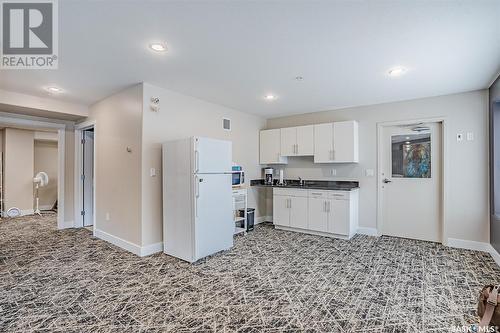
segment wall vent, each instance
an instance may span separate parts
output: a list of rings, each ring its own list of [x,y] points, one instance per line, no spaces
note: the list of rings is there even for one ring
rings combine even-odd
[[[226,118],[223,118],[223,129],[227,131],[230,131],[231,129],[231,120]]]

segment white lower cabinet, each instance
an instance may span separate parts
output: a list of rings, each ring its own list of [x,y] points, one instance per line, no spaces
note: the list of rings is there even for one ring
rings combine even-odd
[[[324,198],[316,197],[309,197],[308,225],[309,225],[308,229],[314,231],[324,232],[328,232],[328,220],[329,216],[327,208],[327,202],[329,201]]]
[[[308,229],[308,200],[307,196],[305,197],[300,197],[292,196],[290,199],[291,204],[290,211],[290,227],[304,229]]]
[[[290,213],[289,206],[290,198],[286,196],[277,195],[273,195],[273,224],[281,226],[290,226]]]
[[[357,232],[358,218],[358,190],[346,191],[321,191],[301,189],[302,190],[290,189],[274,189],[273,196],[273,216],[274,224],[278,227],[304,232],[309,232],[329,236],[335,236],[343,238],[350,238]]]

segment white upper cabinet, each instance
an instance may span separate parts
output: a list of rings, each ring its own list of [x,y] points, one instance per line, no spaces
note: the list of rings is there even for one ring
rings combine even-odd
[[[282,128],[281,131],[281,154],[284,156],[294,156],[296,151],[297,137],[297,131],[295,127],[290,127],[292,128]]]
[[[343,122],[338,122],[314,125],[314,163],[355,163],[359,162],[358,141],[358,123],[355,121],[341,121]]]
[[[312,156],[314,153],[314,128],[312,124],[307,126],[303,126],[286,128],[281,128],[281,152],[282,156]]]
[[[280,141],[281,141],[281,129],[272,129],[268,130],[264,130],[260,131],[260,164],[287,164],[287,158],[282,156],[280,151],[281,149]]]
[[[339,163],[355,163],[359,162],[358,133],[358,123],[355,121],[345,121],[341,122],[333,122],[333,161]]]
[[[324,124],[320,124],[314,125],[314,163],[333,163],[333,123],[326,123]]]
[[[314,125],[309,125],[307,126],[303,126],[297,127],[297,151],[296,156],[312,156],[314,153]]]

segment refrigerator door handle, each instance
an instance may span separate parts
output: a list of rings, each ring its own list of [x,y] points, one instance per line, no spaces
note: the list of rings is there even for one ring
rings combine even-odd
[[[199,172],[199,151],[197,150],[195,150],[195,172]]]
[[[199,177],[197,176],[195,176],[195,216],[198,217],[198,199],[200,195],[199,188],[200,184]]]

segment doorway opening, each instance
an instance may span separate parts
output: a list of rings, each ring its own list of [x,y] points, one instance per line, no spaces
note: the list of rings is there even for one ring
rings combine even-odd
[[[75,128],[76,141],[75,139],[76,150],[76,174],[75,199],[76,203],[75,220],[75,227],[83,227],[93,231],[95,228],[95,129],[93,124],[81,124]]]
[[[73,227],[64,221],[65,206],[64,202],[65,158],[65,141],[66,125],[61,123],[50,123],[42,121],[0,115],[0,217],[17,217],[25,215],[37,215],[53,214],[57,221],[57,229]]]
[[[444,206],[445,148],[444,120],[423,120],[421,121],[406,121],[394,123],[383,123],[378,125],[378,168],[377,225],[379,234],[441,243],[445,242]]]

